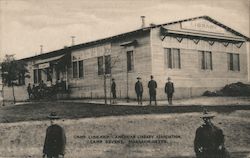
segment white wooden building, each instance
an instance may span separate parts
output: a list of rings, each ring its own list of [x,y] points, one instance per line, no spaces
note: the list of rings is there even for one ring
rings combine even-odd
[[[237,82],[247,82],[248,76],[248,65],[246,43],[249,38],[232,29],[209,17],[205,16],[197,17],[169,23],[141,28],[137,30],[90,42],[81,44],[28,58],[22,59],[27,62],[31,77],[30,79],[26,79],[26,83],[36,84],[42,80],[49,84],[53,84],[58,80],[65,80],[70,98],[104,98],[104,73],[107,77],[107,89],[109,93],[110,78],[115,78],[117,86],[117,96],[123,98],[127,97],[132,98],[136,98],[134,87],[137,76],[141,76],[144,87],[144,99],[149,99],[147,84],[150,79],[151,74],[158,83],[157,94],[157,99],[165,99],[164,88],[165,83],[170,76],[175,84],[175,92],[174,97],[179,98],[197,96],[201,95],[205,90],[217,90],[230,83]]]

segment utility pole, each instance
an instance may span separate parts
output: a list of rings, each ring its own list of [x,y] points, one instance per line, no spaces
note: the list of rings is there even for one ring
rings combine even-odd
[[[107,92],[106,81],[106,77],[105,64],[105,57],[106,51],[103,56],[103,70],[104,84],[104,93],[105,105],[107,105]]]

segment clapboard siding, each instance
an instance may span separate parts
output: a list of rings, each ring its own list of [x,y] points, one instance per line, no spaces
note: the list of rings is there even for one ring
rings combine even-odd
[[[111,51],[112,71],[112,78],[115,78],[117,86],[117,96],[123,98],[127,97],[127,81],[128,83],[128,88],[129,94],[128,92],[130,98],[135,98],[134,85],[136,81],[136,76],[140,75],[144,81],[147,76],[148,78],[148,74],[151,74],[151,60],[149,32],[143,34],[139,34],[135,36],[128,37],[113,41],[110,43],[111,47]],[[104,98],[104,83],[103,76],[98,75],[97,56],[92,58],[84,59],[84,78],[80,78],[74,79],[71,75],[70,82],[71,92],[70,96],[73,98],[83,98],[87,97],[100,98]],[[127,51],[132,50],[134,51],[134,71],[127,73]],[[133,40],[137,40],[137,45],[133,46],[121,46],[121,44],[128,41],[132,41]],[[106,81],[107,85],[107,92],[108,98],[110,95],[110,77],[109,75]],[[79,53],[85,53],[79,50],[76,52],[72,52],[72,56],[76,55],[80,56]],[[89,49],[92,49],[96,46],[93,46]]]
[[[177,89],[182,89],[183,92],[181,93],[177,91],[176,93],[176,97],[182,97],[186,95],[182,93],[186,90],[187,93],[186,96],[190,96],[190,88],[193,87],[192,91],[193,95],[200,95],[203,90],[213,90],[218,89],[227,84],[240,81],[243,82],[247,82],[247,62],[246,45],[245,43],[239,48],[232,44],[230,44],[226,47],[221,43],[215,42],[212,46],[207,42],[202,40],[196,45],[192,40],[188,39],[183,39],[181,43],[177,41],[174,37],[166,37],[163,42],[160,38],[160,33],[159,29],[153,29],[151,32],[152,60],[152,72],[155,76],[155,78],[158,83],[158,98],[165,98],[164,87],[167,77],[171,77]],[[164,58],[164,48],[180,48],[181,68],[179,69],[170,69],[165,67]],[[201,70],[201,63],[199,51],[212,51],[212,58],[213,70]],[[238,72],[229,71],[228,68],[227,53],[236,53],[240,55],[240,71]]]

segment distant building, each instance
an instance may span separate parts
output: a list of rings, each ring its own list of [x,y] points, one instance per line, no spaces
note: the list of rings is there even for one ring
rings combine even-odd
[[[219,89],[225,85],[234,82],[247,82],[248,79],[246,42],[249,38],[211,18],[206,16],[192,18],[160,25],[153,25],[133,31],[94,41],[77,45],[32,57],[21,59],[27,62],[31,78],[27,78],[26,84],[31,83],[37,84],[42,80],[48,84],[54,84],[59,81],[65,81],[67,89],[70,90],[69,97],[74,98],[84,98],[88,97],[99,98],[104,98],[104,88],[103,73],[107,74],[107,85],[109,90],[111,76],[116,79],[117,88],[117,96],[124,98],[135,98],[134,84],[138,75],[141,77],[145,90],[144,99],[148,99],[147,90],[147,84],[152,74],[158,83],[157,94],[157,99],[165,99],[164,86],[168,76],[170,76],[175,84],[175,97],[181,98],[201,95],[205,90],[215,90]]]

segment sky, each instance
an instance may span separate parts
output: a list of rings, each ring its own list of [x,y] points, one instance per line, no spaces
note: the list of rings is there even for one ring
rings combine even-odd
[[[65,46],[70,46],[72,41],[71,36],[75,36],[75,44],[78,44],[138,29],[142,26],[140,16],[145,15],[146,26],[151,23],[160,24],[193,17],[206,15],[228,26],[249,37],[250,35],[249,27],[250,23],[250,0],[38,0],[0,0],[0,57],[2,58],[7,54],[15,54],[16,59],[33,56],[40,53],[40,45],[43,45],[43,52],[48,52],[62,48]]]

